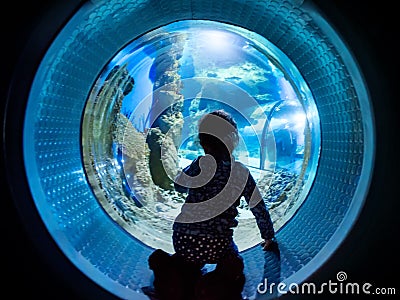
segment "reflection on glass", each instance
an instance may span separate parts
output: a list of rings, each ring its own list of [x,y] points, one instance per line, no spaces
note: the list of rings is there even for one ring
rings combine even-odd
[[[173,190],[173,178],[179,169],[188,165],[194,158],[203,152],[197,141],[197,122],[204,113],[217,109],[224,109],[233,115],[238,124],[240,136],[240,143],[234,154],[236,158],[248,166],[262,191],[277,230],[292,217],[307,195],[316,172],[320,143],[318,114],[311,94],[295,67],[276,47],[260,36],[241,28],[209,21],[180,21],[152,31],[133,41],[118,53],[103,70],[92,90],[86,105],[82,127],[82,147],[86,173],[94,193],[102,206],[112,219],[133,236],[149,246],[172,252],[171,236],[172,223],[184,200],[184,196]],[[257,244],[260,240],[254,218],[244,201],[240,209],[239,224],[234,237],[241,251]]]

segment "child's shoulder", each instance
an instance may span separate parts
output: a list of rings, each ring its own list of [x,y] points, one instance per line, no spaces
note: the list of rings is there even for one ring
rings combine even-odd
[[[193,159],[192,162],[184,169],[198,169],[203,164],[207,161],[206,156],[207,155],[200,155]]]
[[[233,163],[233,165],[237,168],[243,169],[244,170],[248,170],[248,169],[242,162],[234,160]]]
[[[245,174],[249,174],[250,172],[250,171],[247,166],[243,163],[239,161],[234,161],[233,163],[233,167],[236,171],[237,173],[245,175]]]

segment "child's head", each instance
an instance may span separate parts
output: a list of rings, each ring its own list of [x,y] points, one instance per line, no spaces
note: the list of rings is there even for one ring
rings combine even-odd
[[[237,145],[239,140],[238,135],[237,124],[230,114],[222,110],[216,110],[203,116],[199,122],[199,137],[200,143],[206,153],[215,156],[222,156],[231,155]]]

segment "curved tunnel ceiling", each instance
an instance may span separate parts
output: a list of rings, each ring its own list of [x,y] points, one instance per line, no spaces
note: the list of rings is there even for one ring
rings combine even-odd
[[[208,20],[238,26],[263,37],[285,54],[296,67],[310,90],[319,114],[321,146],[315,178],[304,202],[293,217],[276,233],[282,250],[279,265],[280,279],[285,282],[302,282],[321,267],[343,240],[358,216],[368,189],[374,156],[374,138],[373,117],[366,88],[356,63],[340,38],[312,5],[294,1],[243,2],[239,1],[96,1],[85,3],[61,31],[49,48],[36,74],[27,104],[23,134],[25,166],[31,192],[36,206],[46,226],[59,247],[78,269],[102,287],[121,298],[146,299],[140,291],[141,286],[148,285],[151,276],[146,259],[153,249],[126,233],[100,206],[87,178],[83,161],[81,143],[83,113],[91,90],[103,69],[121,49],[135,39],[152,30],[181,20]],[[242,251],[247,271],[246,295],[254,296],[257,285],[263,277],[263,272],[256,265],[272,263],[257,246]]]

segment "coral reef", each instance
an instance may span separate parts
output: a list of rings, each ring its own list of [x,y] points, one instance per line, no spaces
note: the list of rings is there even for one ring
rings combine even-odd
[[[181,78],[179,74],[179,59],[182,55],[185,38],[167,35],[163,41],[172,45],[169,51],[159,53],[153,63],[154,68],[154,83],[152,111],[152,123],[148,133],[146,141],[150,149],[149,166],[152,177],[155,184],[164,189],[169,190],[173,190],[173,176],[177,173],[178,163],[177,149],[179,148],[183,123],[183,119],[182,110],[184,97],[181,92],[182,88]]]
[[[84,115],[82,130],[82,144],[84,161],[86,172],[94,193],[98,200],[111,216],[120,217],[126,222],[131,223],[135,221],[134,214],[127,209],[127,205],[124,200],[126,196],[123,189],[124,185],[125,176],[115,158],[115,149],[120,149],[124,143],[119,143],[121,132],[120,115],[122,103],[125,96],[131,92],[134,86],[134,80],[129,74],[126,65],[122,66],[116,66],[110,71],[103,84],[99,88],[98,92],[92,93],[92,98],[88,102],[85,112],[90,112]]]

